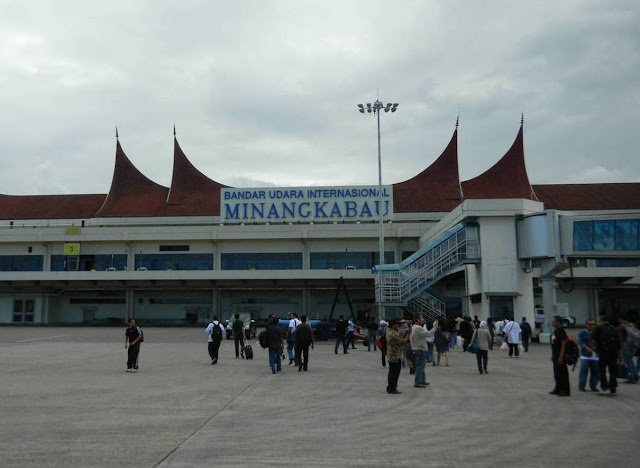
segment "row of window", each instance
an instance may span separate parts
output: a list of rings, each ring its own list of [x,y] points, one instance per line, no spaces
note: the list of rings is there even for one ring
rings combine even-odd
[[[221,270],[302,270],[303,254],[299,252],[282,252],[280,253],[222,253],[221,258]],[[136,254],[134,260],[136,270],[212,270],[214,266],[214,254]],[[102,254],[98,255],[51,255],[51,271],[84,271],[127,270],[127,254]],[[310,257],[310,269],[369,269],[378,264],[379,252],[346,252],[311,252]],[[40,255],[9,255],[0,257],[0,271],[43,271],[44,258]],[[385,263],[394,263],[394,252],[385,252]]]
[[[624,220],[604,220],[574,221],[573,226],[573,251],[633,251],[640,250],[640,238],[639,233],[640,219],[626,219]]]

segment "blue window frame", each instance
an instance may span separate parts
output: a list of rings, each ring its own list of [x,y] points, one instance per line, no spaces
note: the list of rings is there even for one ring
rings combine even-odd
[[[633,251],[640,250],[640,219],[622,219],[620,220],[607,220],[575,221],[573,224],[573,251]]]
[[[0,255],[0,271],[43,271],[44,258],[42,255]]]
[[[136,269],[141,268],[145,268],[148,270],[212,270],[214,265],[213,254],[207,253],[195,254],[135,254],[135,265]]]
[[[632,220],[617,220],[615,227],[615,250],[639,250],[638,245],[639,240],[638,237],[638,226],[639,222],[636,218]]]
[[[221,270],[249,270],[253,269],[260,270],[275,270],[302,269],[302,252],[285,252],[281,253],[223,253],[221,256]]]
[[[374,265],[379,264],[378,260],[379,256],[379,252],[351,252],[346,251],[342,252],[311,252],[310,257],[310,269],[344,269],[348,267],[354,267],[357,269],[371,269]],[[389,264],[394,263],[394,252],[385,252],[385,264]]]
[[[596,261],[596,267],[635,267],[640,266],[640,259],[636,258],[597,258]]]
[[[578,251],[588,251],[593,250],[593,221],[575,221],[573,224],[573,250]]]
[[[117,270],[127,270],[127,254],[98,254],[96,255],[82,255],[78,256],[77,271],[88,271],[92,270],[103,271],[109,268],[114,268]],[[68,271],[68,256],[64,255],[51,255],[51,271]]]

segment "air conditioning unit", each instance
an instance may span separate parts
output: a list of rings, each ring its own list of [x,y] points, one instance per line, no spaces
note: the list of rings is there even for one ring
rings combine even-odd
[[[110,267],[106,268],[106,271],[116,271],[116,268],[114,267]]]

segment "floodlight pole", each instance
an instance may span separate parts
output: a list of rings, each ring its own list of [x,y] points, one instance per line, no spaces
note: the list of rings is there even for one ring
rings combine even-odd
[[[373,112],[377,118],[377,131],[378,153],[378,191],[379,239],[379,266],[385,265],[384,235],[383,212],[383,196],[382,177],[381,154],[381,145],[380,116],[381,110],[395,112],[398,106],[398,102],[393,104],[389,103],[385,107],[383,103],[377,99],[373,104],[367,103],[366,108],[368,113]],[[376,300],[378,304],[379,314],[380,320],[385,320],[385,309],[382,300],[381,288],[378,288]],[[360,113],[365,113],[365,107],[361,104],[358,105]]]

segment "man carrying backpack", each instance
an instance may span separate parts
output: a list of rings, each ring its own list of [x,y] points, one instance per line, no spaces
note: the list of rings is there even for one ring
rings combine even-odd
[[[297,327],[294,339],[295,343],[295,360],[298,366],[298,371],[307,371],[308,367],[309,347],[314,348],[313,332],[311,327],[307,322],[307,316],[301,316],[301,324]]]
[[[638,381],[638,373],[636,367],[633,362],[633,358],[636,350],[638,341],[640,341],[640,332],[634,324],[628,320],[628,317],[624,314],[618,315],[618,320],[620,324],[619,330],[620,330],[622,346],[621,347],[621,354],[622,360],[628,368],[628,378],[626,382],[633,384]]]
[[[223,325],[222,327],[217,316],[213,316],[212,322],[207,326],[206,330],[205,330],[208,336],[208,350],[211,360],[211,365],[217,364],[218,360],[218,354],[224,331]]]
[[[606,315],[600,315],[598,323],[598,327],[594,330],[592,338],[595,349],[599,356],[599,364],[601,387],[603,391],[609,390],[612,396],[616,394],[617,385],[616,370],[616,366],[620,356],[621,341],[617,329],[608,323],[608,319]],[[609,380],[606,374],[607,368],[609,371]]]

